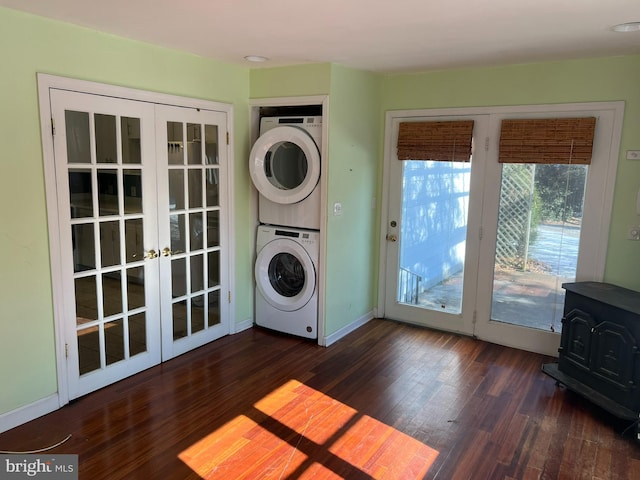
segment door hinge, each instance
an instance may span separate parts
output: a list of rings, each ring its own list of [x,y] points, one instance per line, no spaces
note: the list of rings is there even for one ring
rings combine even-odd
[[[230,138],[228,130],[226,133],[226,142],[228,146],[230,142]]]
[[[53,118],[51,118],[51,126],[52,136],[55,136],[55,123]]]
[[[66,342],[65,344],[65,357],[68,358],[69,358],[69,346]]]
[[[228,303],[231,303],[231,297],[232,299],[231,291],[228,291]]]
[[[489,151],[489,147],[490,139],[491,138],[487,137],[485,139],[485,151],[487,152]]]

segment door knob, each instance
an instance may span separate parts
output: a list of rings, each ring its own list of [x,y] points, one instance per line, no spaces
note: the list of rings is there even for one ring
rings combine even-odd
[[[386,239],[391,242],[396,242],[397,240],[397,235],[393,234],[387,234]]]
[[[145,253],[144,258],[151,259],[157,258],[158,257],[158,253],[154,250],[152,249]]]
[[[162,255],[166,257],[169,256],[176,254],[183,253],[185,253],[181,250],[177,250],[173,251],[168,247],[165,247],[162,251]]]

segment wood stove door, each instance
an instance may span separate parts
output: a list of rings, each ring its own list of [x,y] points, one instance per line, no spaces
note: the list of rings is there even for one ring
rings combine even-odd
[[[563,327],[563,332],[561,346],[560,358],[569,361],[575,366],[586,371],[590,370],[590,359],[592,347],[592,331],[596,324],[591,315],[579,309],[573,309],[562,319]]]
[[[593,346],[591,370],[619,388],[626,391],[634,388],[634,372],[635,360],[638,350],[635,340],[627,328],[623,325],[605,321],[599,324],[594,328],[593,339]]]

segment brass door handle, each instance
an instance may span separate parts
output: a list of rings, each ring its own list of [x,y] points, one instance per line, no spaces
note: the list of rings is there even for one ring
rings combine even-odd
[[[165,247],[162,251],[162,255],[166,257],[174,254],[185,253],[181,250],[172,251],[169,247]]]
[[[152,249],[145,253],[144,258],[150,259],[154,259],[158,257],[158,253],[154,250]]]

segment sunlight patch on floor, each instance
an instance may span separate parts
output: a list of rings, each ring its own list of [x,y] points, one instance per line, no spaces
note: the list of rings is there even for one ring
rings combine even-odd
[[[313,478],[317,479],[344,478],[367,475],[374,479],[386,479],[422,478],[436,459],[438,452],[407,435],[328,396],[295,380],[291,380],[260,400],[250,409],[182,452],[178,457],[201,477],[206,479],[225,478]]]

